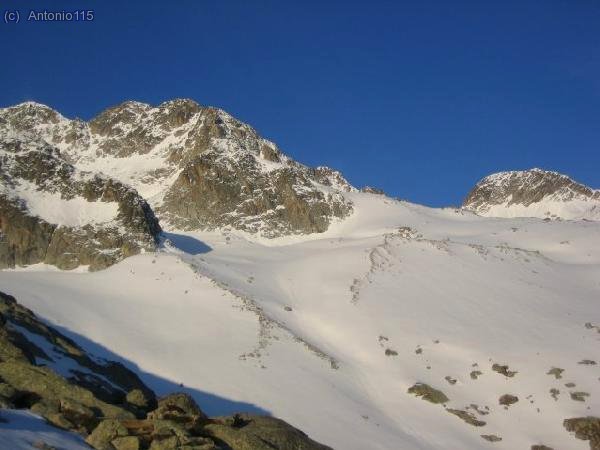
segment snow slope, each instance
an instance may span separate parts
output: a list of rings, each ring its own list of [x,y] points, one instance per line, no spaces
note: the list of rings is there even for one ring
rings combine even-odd
[[[59,226],[76,227],[82,227],[86,225],[98,225],[105,224],[109,225],[116,222],[118,213],[118,202],[87,201],[84,197],[76,197],[69,199],[62,198],[60,193],[46,192],[38,189],[36,185],[25,180],[20,180],[13,192],[9,192],[9,197],[23,201],[25,207],[29,214],[40,218],[48,222]]]
[[[541,443],[559,449],[587,449],[588,444],[571,436],[561,425],[564,418],[600,414],[599,364],[579,364],[586,359],[598,362],[600,311],[600,222],[483,218],[467,211],[431,209],[375,195],[351,192],[343,194],[354,203],[353,215],[320,234],[264,239],[238,232],[184,233],[169,229],[160,253],[134,256],[104,271],[92,273],[18,270],[0,272],[0,287],[98,354],[98,345],[140,368],[142,379],[160,393],[181,382],[209,414],[227,413],[243,404],[272,413],[308,433],[314,439],[339,449],[518,449]],[[448,395],[446,406],[431,404],[406,392],[416,382],[426,383]],[[476,428],[446,411],[444,407],[469,411],[487,424]],[[507,408],[498,404],[500,395],[515,394],[520,400]],[[508,365],[516,374],[510,378],[492,370],[492,364]],[[572,400],[571,392],[588,392],[585,401]],[[564,369],[560,379],[546,373],[553,367]],[[487,442],[480,435],[498,435],[502,441]],[[552,387],[560,390],[556,400],[549,394]],[[470,373],[482,372],[475,380]]]
[[[89,450],[90,448],[84,441],[82,437],[76,434],[56,428],[46,423],[44,419],[31,413],[26,411],[10,410],[0,410],[0,449],[5,450],[33,450],[43,448],[40,444],[45,444],[61,450]]]

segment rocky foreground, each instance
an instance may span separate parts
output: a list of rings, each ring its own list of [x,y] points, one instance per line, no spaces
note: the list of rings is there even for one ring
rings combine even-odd
[[[29,310],[18,304],[13,297],[0,292],[0,407],[7,409],[28,409],[56,427],[83,435],[90,446],[99,450],[176,450],[323,450],[330,448],[313,441],[301,431],[276,418],[242,413],[231,416],[208,418],[192,398],[182,393],[175,393],[159,399],[135,374],[120,363],[104,360],[88,354],[73,341],[42,322]],[[35,444],[43,448],[44,444],[41,440]]]

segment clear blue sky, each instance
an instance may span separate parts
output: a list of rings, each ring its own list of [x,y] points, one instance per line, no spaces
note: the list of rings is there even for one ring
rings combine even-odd
[[[120,1],[98,0],[47,1],[3,0],[0,10],[17,9],[21,12],[21,23],[0,23],[1,68],[0,107],[31,99],[50,105],[67,116],[88,119],[107,107],[131,98],[153,104],[177,97],[193,98],[201,104],[221,107],[251,125],[297,160],[310,165],[329,165],[341,170],[354,185],[375,185],[395,196],[434,206],[458,204],[478,179],[494,171],[540,167],[564,172],[591,186],[600,188],[600,2],[596,0],[487,1],[310,1],[258,0]],[[54,10],[88,8],[95,10],[95,20],[90,23],[27,23],[23,15],[33,8]]]

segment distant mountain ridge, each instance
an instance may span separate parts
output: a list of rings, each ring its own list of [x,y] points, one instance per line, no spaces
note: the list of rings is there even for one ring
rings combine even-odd
[[[536,168],[525,171],[512,171],[496,173],[483,178],[468,194],[463,204],[463,208],[484,216],[497,217],[529,217],[600,220],[600,191],[596,190],[577,182],[565,175],[555,172]]]
[[[325,232],[333,223],[349,216],[354,209],[347,193],[357,191],[340,172],[324,166],[310,168],[289,158],[273,143],[263,138],[251,127],[218,108],[202,106],[190,99],[175,99],[156,106],[130,101],[107,109],[89,121],[66,118],[48,106],[33,102],[27,102],[0,110],[0,268],[27,265],[42,262],[67,270],[83,265],[95,270],[104,268],[128,256],[156,249],[162,224],[165,228],[191,231],[229,229],[256,234],[267,238]],[[526,171],[502,172],[483,178],[467,196],[462,208],[484,216],[554,218],[600,220],[600,192],[555,172],[533,169]],[[380,190],[365,187],[362,192],[384,194]]]

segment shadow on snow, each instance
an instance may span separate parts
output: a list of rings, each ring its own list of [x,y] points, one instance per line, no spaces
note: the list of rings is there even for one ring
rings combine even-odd
[[[191,255],[196,255],[209,252],[212,248],[198,239],[184,234],[180,234],[169,232],[162,232],[162,245],[169,244],[181,251],[182,251]]]
[[[144,371],[135,363],[116,354],[102,345],[91,340],[84,336],[52,323],[42,318],[49,325],[61,333],[75,341],[79,346],[91,355],[111,361],[119,362],[138,375],[141,380],[160,397],[175,392],[184,392],[192,396],[196,401],[203,412],[210,416],[229,415],[238,412],[245,412],[264,415],[271,415],[270,412],[250,403],[235,401],[197,389],[186,387],[181,384],[153,374]],[[201,354],[197,356],[201,359]]]

